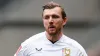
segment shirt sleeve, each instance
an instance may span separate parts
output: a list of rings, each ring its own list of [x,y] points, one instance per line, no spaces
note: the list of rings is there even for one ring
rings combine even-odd
[[[77,56],[88,56],[86,52],[84,51],[78,51]]]
[[[20,46],[17,51],[14,55],[15,56],[23,56],[23,51],[24,53],[22,46]]]
[[[22,46],[20,46],[17,51],[14,55],[15,56],[27,56],[26,48]]]

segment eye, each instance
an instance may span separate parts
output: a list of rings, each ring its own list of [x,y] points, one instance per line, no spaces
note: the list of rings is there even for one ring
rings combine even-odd
[[[59,16],[57,15],[52,15],[52,18],[59,18]]]
[[[49,19],[49,16],[47,14],[45,17],[44,15],[44,19]]]

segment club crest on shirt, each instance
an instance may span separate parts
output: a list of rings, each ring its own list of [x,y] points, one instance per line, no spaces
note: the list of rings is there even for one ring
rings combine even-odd
[[[70,56],[70,49],[68,48],[63,48],[62,50],[63,56]]]

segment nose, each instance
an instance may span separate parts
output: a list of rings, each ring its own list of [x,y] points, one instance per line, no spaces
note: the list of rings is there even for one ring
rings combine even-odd
[[[53,24],[53,18],[51,16],[49,19],[49,23],[52,24]]]

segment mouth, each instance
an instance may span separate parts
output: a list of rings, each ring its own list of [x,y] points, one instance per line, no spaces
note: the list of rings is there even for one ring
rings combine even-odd
[[[50,26],[48,27],[50,28],[54,28],[56,27],[52,25]]]
[[[49,30],[53,31],[54,29],[55,31],[55,26],[49,26]]]

